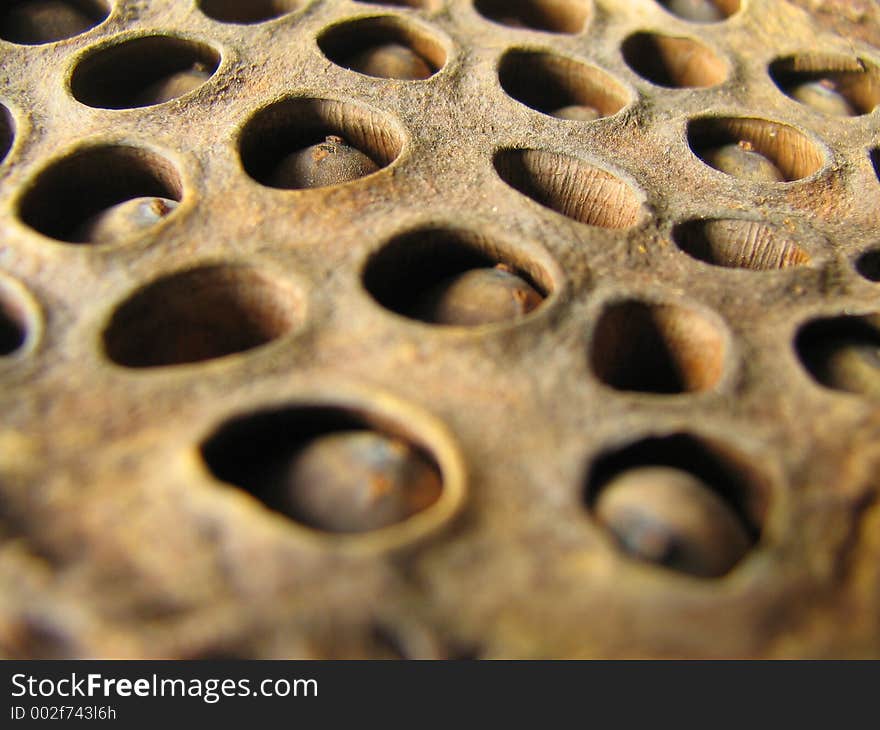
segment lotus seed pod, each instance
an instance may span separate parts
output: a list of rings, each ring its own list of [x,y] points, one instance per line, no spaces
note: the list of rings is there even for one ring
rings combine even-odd
[[[6,11],[3,23],[5,37],[13,41],[31,44],[36,43],[47,43],[72,37],[86,31],[94,25],[94,21],[70,3],[57,0],[33,0],[14,5]]]
[[[861,341],[837,342],[830,346],[822,362],[819,374],[821,382],[832,388],[871,397],[880,398],[880,345]]]
[[[275,486],[279,508],[286,513],[312,527],[334,533],[357,533],[380,529],[403,521],[434,504],[440,496],[442,487],[439,474],[432,464],[405,442],[368,431],[346,431],[318,437],[303,448],[280,470]]]
[[[75,241],[102,244],[126,240],[134,237],[153,227],[177,208],[179,203],[171,199],[152,197],[140,197],[125,201],[104,210],[90,218],[77,228],[72,238]]]
[[[746,553],[751,544],[748,532],[734,511],[704,483],[687,472],[667,467],[639,467],[623,473],[605,486],[598,497],[595,510],[599,522],[607,528],[625,552],[635,558],[701,577],[716,577],[727,573]]]
[[[856,116],[857,112],[849,102],[834,86],[833,82],[826,80],[819,80],[800,84],[790,90],[791,97],[800,102],[822,113],[835,116]]]
[[[182,96],[196,89],[207,81],[212,75],[201,65],[189,69],[183,70],[161,79],[146,88],[136,96],[135,103],[139,106],[148,106],[163,103]]]
[[[602,113],[594,107],[587,105],[569,105],[550,112],[550,115],[561,119],[586,122],[593,121],[602,117]]]
[[[785,182],[785,177],[776,165],[765,156],[755,151],[749,142],[740,142],[736,144],[729,144],[707,152],[705,158],[707,163],[718,170],[734,177],[751,182]]]
[[[328,136],[325,141],[294,152],[283,159],[274,172],[270,181],[273,186],[288,189],[314,188],[341,184],[355,180],[378,171],[379,167],[365,154],[346,144],[342,138],[335,136]]]
[[[685,20],[701,23],[707,23],[718,22],[725,19],[725,15],[713,1],[709,0],[670,0],[667,5],[668,9],[677,16]]]
[[[416,313],[421,319],[443,325],[474,326],[515,320],[521,318],[539,306],[543,300],[541,294],[526,281],[503,265],[492,268],[473,269],[445,279],[425,292],[419,300]]]
[[[395,42],[367,49],[350,59],[349,64],[350,68],[364,74],[381,78],[409,80],[421,80],[429,78],[433,73],[432,68],[422,58],[409,48]]]

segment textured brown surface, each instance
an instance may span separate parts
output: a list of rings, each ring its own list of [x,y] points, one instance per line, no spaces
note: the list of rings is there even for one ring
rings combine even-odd
[[[880,186],[870,153],[880,142],[880,111],[852,118],[825,117],[781,94],[767,71],[773,61],[808,52],[830,55],[849,72],[879,64],[877,6],[867,0],[797,2],[748,0],[725,22],[700,26],[677,19],[652,0],[594,0],[579,34],[548,33],[493,24],[465,0],[428,2],[425,9],[343,0],[315,0],[276,20],[246,26],[213,21],[186,0],[125,0],[93,30],[61,42],[26,46],[0,41],[0,100],[14,118],[14,142],[0,169],[0,293],[9,318],[25,323],[28,340],[0,364],[0,655],[156,657],[876,657],[880,656],[880,410],[875,396],[846,393],[817,384],[794,345],[799,329],[814,320],[876,313],[879,285],[860,275],[854,262],[879,242]],[[200,449],[229,420],[289,406],[298,429],[333,407],[416,443],[434,458],[444,478],[443,498],[415,518],[373,534],[330,537],[298,525],[212,473]],[[622,556],[590,511],[584,491],[600,463],[633,444],[677,434],[660,446],[685,463],[706,450],[728,464],[741,510],[759,537],[748,556],[723,578],[699,580]],[[522,321],[467,329],[413,322],[379,304],[363,285],[368,260],[397,241],[373,278],[406,281],[413,263],[405,248],[426,239],[422,260],[442,261],[451,231],[492,260],[524,272],[549,296]],[[285,133],[329,125],[388,166],[375,175],[331,188],[289,191],[257,183]],[[91,108],[73,97],[126,107],[128,75],[173,55],[161,39],[144,41],[108,86],[80,63],[93,48],[125,38],[167,36],[192,40],[192,63],[220,64],[208,83],[157,107]],[[589,124],[552,118],[511,99],[498,80],[499,59],[510,49],[537,51],[587,64],[577,88],[608,116]],[[380,16],[441,70],[426,81],[381,80],[341,68],[322,55],[317,38],[354,18]],[[108,204],[127,185],[126,195],[159,195],[182,203],[156,227],[117,244],[71,244],[49,238]],[[644,80],[623,60],[623,40],[643,30],[699,41],[703,73],[670,69],[663,86]],[[732,133],[772,152],[789,183],[746,183],[711,169],[697,155]],[[702,217],[743,220],[745,253],[672,231]],[[615,390],[607,384],[636,382],[663,347],[678,379],[655,384],[660,393]],[[662,344],[644,353],[631,340],[642,333]],[[292,100],[249,123],[257,112],[289,96]],[[246,433],[259,440],[274,422]]]

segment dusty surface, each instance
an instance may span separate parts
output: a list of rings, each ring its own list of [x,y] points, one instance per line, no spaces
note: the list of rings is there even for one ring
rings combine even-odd
[[[425,3],[426,9],[341,0],[316,0],[274,20],[245,26],[211,20],[187,0],[124,0],[96,28],[59,42],[23,46],[0,40],[0,102],[11,114],[12,145],[0,168],[0,292],[5,308],[0,377],[0,654],[7,657],[879,657],[880,649],[880,406],[875,396],[823,387],[812,377],[795,344],[799,330],[813,320],[872,314],[880,309],[880,285],[858,273],[858,258],[879,244],[880,185],[870,152],[880,144],[880,110],[855,117],[825,117],[781,93],[767,72],[772,61],[805,52],[826,54],[856,78],[859,100],[875,98],[880,19],[871,1],[799,1],[751,0],[724,22],[701,25],[678,20],[652,0],[594,0],[581,32],[553,33],[495,25],[465,0]],[[339,537],[300,526],[220,476],[261,469],[258,444],[311,426],[328,407],[416,443],[439,465],[445,496],[418,516],[373,534]],[[703,579],[626,558],[592,514],[585,492],[599,461],[643,440],[661,439],[681,466],[702,449],[725,462],[756,542],[725,577]],[[402,317],[365,288],[409,279],[415,259],[441,267],[451,237],[528,276],[548,297],[523,320],[473,328],[448,328]],[[374,15],[393,16],[393,37],[421,50],[439,71],[421,82],[372,77],[337,66],[322,54],[317,40],[330,26]],[[283,190],[261,184],[289,138],[312,145],[331,133],[345,137],[383,168],[367,177],[319,190]],[[643,30],[687,37],[701,43],[712,74],[668,72],[663,87],[639,77],[620,54],[624,39]],[[140,195],[180,201],[157,225],[111,244],[68,243],[60,239],[103,208]],[[499,59],[510,49],[538,51],[587,65],[516,86],[532,107],[584,105],[609,115],[590,123],[554,118],[509,97],[498,80]],[[742,141],[772,156],[788,182],[744,182],[703,164],[704,147]],[[185,67],[217,69],[204,85],[163,105],[126,103],[156,79],[137,77],[176,56]],[[87,55],[100,45],[141,36],[153,37],[106,63]],[[675,236],[680,225],[718,218],[721,240]],[[363,273],[375,254],[402,240],[372,280]],[[249,414],[289,408],[282,420],[249,422]],[[542,98],[547,88],[561,84],[572,98]],[[569,11],[557,26],[579,25],[580,11]],[[634,361],[665,375],[645,381]],[[420,257],[397,254],[430,239]]]

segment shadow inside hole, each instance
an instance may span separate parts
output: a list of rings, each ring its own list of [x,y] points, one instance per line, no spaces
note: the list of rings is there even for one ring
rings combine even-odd
[[[199,9],[207,16],[220,22],[236,24],[254,24],[268,21],[293,12],[304,6],[306,0],[198,0]]]
[[[657,85],[672,88],[697,87],[710,87],[720,84],[726,79],[728,72],[727,64],[704,44],[685,37],[676,37],[647,32],[640,32],[627,37],[622,46],[622,53],[627,64],[639,75]]]
[[[389,16],[359,19],[331,27],[318,38],[318,46],[327,58],[338,65],[373,77],[406,80],[424,80],[433,75],[446,64],[447,56],[442,44],[425,32],[399,19]]]
[[[478,12],[491,21],[515,28],[522,28],[557,33],[576,34],[582,31],[589,16],[590,4],[587,0],[475,0],[474,5]]]
[[[749,269],[755,271],[767,271],[808,265],[812,262],[809,254],[800,247],[790,233],[774,225],[754,220],[730,219],[694,220],[676,226],[673,232],[674,241],[683,251],[694,258],[713,265],[729,268]]]
[[[493,160],[496,171],[505,183],[540,204],[584,224],[607,228],[627,228],[636,224],[642,215],[642,202],[633,188],[615,175],[574,157],[558,153],[540,150],[506,149],[498,152]]]
[[[697,439],[685,432],[665,436],[648,438],[601,456],[589,470],[584,489],[584,503],[623,550],[632,557],[703,578],[719,577],[730,571],[759,540],[767,511],[769,491],[765,482],[742,458],[720,445]]]
[[[303,525],[326,533],[355,534],[385,528],[404,521],[428,508],[439,499],[442,488],[441,471],[434,458],[403,430],[386,419],[350,409],[315,405],[285,408],[243,416],[226,423],[202,445],[201,453],[208,468],[217,480],[243,488],[270,508]]]
[[[393,240],[369,260],[364,271],[363,281],[365,287],[378,303],[393,312],[422,322],[471,326],[512,321],[536,309],[553,288],[551,277],[544,268],[535,262],[514,258],[482,237],[460,232],[438,229],[429,229],[408,233]],[[515,276],[524,285],[523,289],[534,291],[534,299],[527,308],[514,311],[506,300],[509,290],[497,291],[491,278],[478,282],[476,288],[458,289],[457,296],[468,300],[450,303],[444,300],[450,282],[459,281],[458,275],[479,271],[491,272],[500,265],[503,271]]]
[[[12,146],[14,139],[14,124],[10,111],[0,103],[0,164],[4,161]]]
[[[652,304],[636,301],[627,301],[609,306],[602,315],[593,335],[591,357],[594,372],[606,384],[618,390],[662,394],[676,394],[709,390],[717,384],[723,374],[726,351],[725,339],[715,324],[694,310],[668,304]]]
[[[28,334],[24,309],[9,295],[0,289],[0,357],[10,356],[18,351],[25,344]]]
[[[732,168],[722,169],[715,156],[726,147],[739,147],[749,153],[754,153],[763,157],[777,169],[783,181],[794,181],[813,175],[821,169],[824,163],[823,153],[806,135],[787,125],[762,119],[738,117],[702,117],[689,121],[687,131],[688,142],[692,151],[706,164],[734,177],[750,179],[745,172],[741,173]],[[774,182],[768,178],[765,182]]]
[[[122,303],[114,313],[104,333],[106,355],[115,363],[130,368],[146,368],[196,363],[247,351],[266,344],[289,333],[300,320],[299,302],[292,292],[252,267],[245,266],[217,265],[172,274],[150,284]]]
[[[709,23],[720,22],[740,11],[740,0],[657,0],[661,5],[672,14],[686,21],[697,23]]]
[[[0,38],[15,43],[25,45],[36,45],[58,41],[78,35],[103,22],[109,15],[109,5],[101,0],[7,0],[0,9]]]
[[[354,157],[355,152],[367,158],[366,164],[357,164],[337,170],[338,177],[330,181],[324,180],[322,184],[343,184],[365,176],[378,168],[385,168],[397,158],[403,147],[403,134],[391,120],[383,114],[358,105],[324,99],[290,98],[276,103],[257,112],[246,125],[240,137],[239,147],[242,163],[247,173],[256,181],[264,185],[281,189],[300,189],[318,186],[300,169],[285,175],[285,167],[294,155],[308,149],[316,165],[322,160],[320,147],[332,137],[337,137],[347,156]]]
[[[42,234],[57,240],[73,243],[87,243],[88,239],[82,237],[85,224],[100,213],[120,203],[138,198],[159,198],[179,202],[182,198],[182,184],[174,166],[160,155],[140,148],[119,146],[102,146],[77,151],[51,164],[39,174],[35,181],[25,192],[19,203],[19,214],[23,222]]]
[[[629,93],[608,74],[596,68],[583,63],[547,52],[511,51],[503,57],[499,70],[499,80],[506,93],[521,103],[537,111],[562,118],[578,118],[569,115],[577,113],[577,108],[582,108],[581,119],[598,118],[615,114],[629,102]]]
[[[876,282],[880,282],[880,249],[875,249],[864,254],[859,257],[856,262],[856,268],[859,274],[869,281]]]
[[[880,103],[880,72],[877,67],[853,56],[813,53],[806,53],[777,59],[771,63],[768,70],[772,80],[782,92],[795,100],[820,112],[835,116],[856,116],[871,113]]]
[[[91,107],[111,109],[137,108],[161,103],[184,95],[199,87],[214,74],[220,63],[220,53],[209,46],[190,40],[162,35],[153,35],[120,42],[93,52],[80,61],[72,75],[70,84],[73,96],[80,102]]]
[[[814,321],[801,328],[796,337],[795,347],[802,364],[816,382],[830,389],[880,399],[880,315],[862,316],[841,316]]]

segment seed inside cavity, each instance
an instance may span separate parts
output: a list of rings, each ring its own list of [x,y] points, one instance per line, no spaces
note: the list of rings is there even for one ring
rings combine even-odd
[[[725,15],[721,11],[717,5],[709,0],[670,0],[667,4],[668,9],[674,14],[686,20],[703,23],[707,23],[718,22],[725,19]]]
[[[192,68],[175,73],[152,84],[139,93],[135,99],[135,104],[139,106],[146,106],[160,104],[182,96],[194,90],[203,84],[211,77],[211,73],[207,70],[203,64],[196,64]]]
[[[363,74],[381,78],[409,80],[421,80],[429,78],[433,73],[432,69],[422,58],[409,48],[401,44],[395,43],[389,43],[367,49],[353,57],[348,63],[349,67]]]
[[[322,142],[291,153],[281,161],[272,176],[270,181],[273,186],[286,189],[315,188],[340,184],[358,179],[378,171],[379,167],[364,153],[348,145],[343,138],[330,135]]]
[[[743,140],[735,144],[728,144],[706,152],[704,159],[710,165],[720,171],[740,179],[752,182],[785,182],[785,177],[776,165],[765,156],[755,151],[751,143]]]
[[[826,79],[804,82],[791,89],[789,93],[794,99],[822,113],[835,116],[854,116],[858,113],[849,102],[836,88],[833,82]]]
[[[822,362],[821,369],[822,380],[828,387],[876,398],[880,397],[880,346],[873,343],[853,339],[840,341],[830,345]]]
[[[600,111],[591,106],[585,105],[570,105],[558,109],[554,111],[550,112],[551,116],[567,120],[587,122],[599,119],[602,115]]]
[[[180,203],[171,199],[151,197],[139,197],[122,202],[107,209],[86,220],[74,233],[72,240],[79,242],[87,242],[95,244],[104,244],[129,239],[150,229],[176,209]]]
[[[733,510],[701,480],[685,471],[666,467],[640,467],[625,472],[608,483],[599,494],[595,508],[598,521],[605,526],[625,552],[635,558],[701,577],[715,577],[726,574],[743,556],[752,544],[747,530]]]
[[[442,487],[439,473],[428,461],[409,445],[400,440],[369,431],[345,431],[317,437],[281,466],[273,483],[279,509],[311,527],[334,533],[357,533],[384,528],[405,520],[432,505],[439,498]]]
[[[543,300],[541,294],[530,284],[502,263],[492,268],[472,269],[445,279],[423,293],[416,307],[416,315],[421,319],[438,324],[464,326],[476,326],[520,319],[538,307]]]

